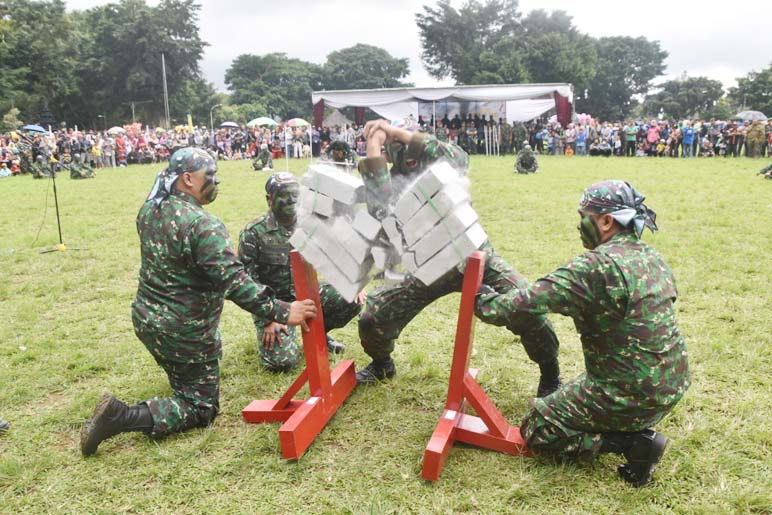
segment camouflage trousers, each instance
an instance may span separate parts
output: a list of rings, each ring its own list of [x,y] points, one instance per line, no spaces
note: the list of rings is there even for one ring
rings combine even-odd
[[[280,372],[290,370],[299,363],[303,355],[302,342],[298,341],[299,331],[297,327],[288,327],[288,335],[280,334],[279,339],[270,350],[262,344],[263,331],[266,321],[253,316],[256,332],[262,366],[268,370]],[[361,305],[355,302],[346,302],[330,284],[321,283],[319,292],[324,320],[325,332],[346,326],[361,310]]]
[[[369,293],[364,309],[359,318],[359,336],[365,352],[374,359],[388,358],[394,350],[395,341],[408,323],[427,306],[435,300],[453,292],[461,291],[464,275],[455,267],[428,287],[412,276],[408,276],[401,284],[380,287]],[[504,325],[514,334],[518,335],[530,359],[537,363],[546,363],[557,358],[559,345],[558,340],[546,316],[523,313],[494,324]],[[493,248],[488,242],[480,249],[487,253],[483,281],[500,293],[505,293],[514,288],[526,288],[529,282],[511,267]]]
[[[172,390],[172,397],[162,398],[157,397],[143,402],[149,407],[153,422],[152,436],[161,436],[197,427],[205,427],[215,419],[219,410],[219,358],[199,363],[184,363],[168,360],[152,351],[158,348],[158,341],[161,337],[157,335],[137,332],[137,335],[167,374]]]
[[[597,457],[603,445],[604,433],[636,432],[652,427],[661,420],[675,406],[656,407],[645,406],[647,399],[639,403],[627,396],[616,395],[608,391],[605,385],[596,385],[582,376],[564,385],[551,395],[531,400],[532,408],[525,416],[521,424],[520,431],[529,449],[537,453],[550,453],[583,460],[592,460]]]

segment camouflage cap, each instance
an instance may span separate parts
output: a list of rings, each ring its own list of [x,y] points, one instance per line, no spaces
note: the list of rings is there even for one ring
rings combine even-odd
[[[643,204],[645,197],[626,181],[616,180],[606,180],[594,184],[584,190],[579,205],[580,211],[601,214],[611,214],[617,222],[627,229],[631,225],[639,239],[644,227],[648,227],[652,232],[658,229],[655,222],[656,218],[656,213]]]
[[[216,172],[216,161],[208,152],[202,149],[193,147],[186,147],[175,151],[171,156],[169,162],[169,166],[158,174],[151,190],[146,200],[154,200],[157,206],[171,194],[174,184],[182,173],[214,169]]]
[[[298,182],[297,178],[293,175],[287,172],[278,172],[270,175],[265,185],[266,193],[270,195],[283,186],[289,184],[297,184]]]

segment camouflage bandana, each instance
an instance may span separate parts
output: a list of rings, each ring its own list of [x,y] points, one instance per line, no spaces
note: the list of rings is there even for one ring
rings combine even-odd
[[[278,172],[280,173],[275,173],[270,176],[269,177],[265,185],[265,190],[268,195],[271,195],[281,187],[284,185],[293,183],[297,185],[298,181],[297,178],[293,175],[287,172]]]
[[[614,219],[627,229],[632,223],[637,238],[641,237],[644,227],[648,227],[652,232],[658,229],[655,222],[656,218],[656,213],[643,204],[645,197],[627,182],[619,180],[607,180],[590,185],[583,193],[579,205],[581,211],[603,214],[611,214]]]
[[[175,183],[181,174],[188,172],[193,172],[204,169],[216,168],[216,163],[212,156],[204,150],[192,147],[186,147],[175,151],[170,158],[169,162],[169,166],[158,174],[151,190],[146,200],[152,200],[158,205],[170,195],[173,189]]]

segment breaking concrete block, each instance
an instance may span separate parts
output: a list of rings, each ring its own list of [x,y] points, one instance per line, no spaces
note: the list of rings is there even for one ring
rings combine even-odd
[[[418,266],[415,259],[415,253],[408,251],[403,254],[401,262],[403,266],[406,270],[412,274],[418,269]]]
[[[398,223],[395,217],[389,216],[382,220],[382,226],[391,246],[400,257],[404,251],[404,244],[401,231],[399,230]]]
[[[344,204],[349,205],[357,203],[364,202],[365,196],[365,189],[364,184],[361,179],[329,165],[317,164],[309,166],[307,173],[302,176],[301,180],[301,184],[312,190],[322,193]]]
[[[451,184],[439,192],[428,202],[406,223],[402,226],[402,233],[408,246],[411,247],[436,225],[438,222],[454,209],[458,205],[469,201],[469,195],[467,190],[460,186]]]
[[[351,282],[356,282],[368,273],[369,269],[364,269],[363,264],[356,262],[338,242],[335,237],[329,225],[325,223],[319,223],[311,237],[316,244],[345,276]]]
[[[424,200],[418,198],[415,194],[412,189],[409,189],[403,193],[397,201],[394,207],[393,214],[400,222],[405,223],[422,207],[425,202]]]
[[[483,245],[487,239],[487,235],[479,223],[475,223],[467,231],[445,247],[417,269],[413,274],[418,279],[427,286],[430,285],[450,270],[455,267]]]
[[[386,248],[379,246],[374,246],[371,250],[371,254],[375,268],[382,270],[386,270],[386,264],[388,260],[388,252]]]
[[[313,213],[326,217],[332,216],[335,211],[333,199],[319,192],[314,191],[304,187],[301,188],[300,203],[300,212]]]
[[[328,260],[327,256],[322,251],[309,237],[308,233],[302,228],[298,227],[289,239],[290,244],[302,255],[305,260],[317,268]]]
[[[456,208],[454,211],[444,218],[410,248],[414,253],[414,257],[416,264],[420,266],[443,248],[452,240],[456,238],[463,233],[478,220],[478,215],[469,203],[464,203]]]
[[[370,244],[361,235],[354,230],[349,222],[343,217],[337,217],[334,221],[331,229],[340,245],[360,264],[364,262],[369,255]]]
[[[410,189],[425,197],[431,197],[445,186],[458,181],[462,179],[458,171],[451,166],[447,161],[440,161],[427,168],[427,170],[419,176],[414,185]]]
[[[384,272],[384,280],[386,284],[391,285],[398,284],[404,281],[405,277],[405,274],[400,273],[390,269],[386,269]]]
[[[365,210],[359,210],[356,214],[352,223],[353,229],[369,241],[375,240],[381,228],[381,224],[377,219],[373,217]]]

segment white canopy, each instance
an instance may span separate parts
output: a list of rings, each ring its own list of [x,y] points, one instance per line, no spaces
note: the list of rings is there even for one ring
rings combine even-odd
[[[418,104],[430,102],[506,102],[506,114],[509,121],[523,121],[532,119],[554,107],[555,102],[551,94],[556,93],[567,98],[569,103],[573,103],[573,87],[567,83],[553,83],[549,84],[484,85],[431,88],[400,88],[365,90],[318,91],[311,94],[313,104],[323,101],[326,106],[340,108],[349,106],[358,107],[367,107],[389,120],[403,119],[411,115],[415,118],[418,114]]]

